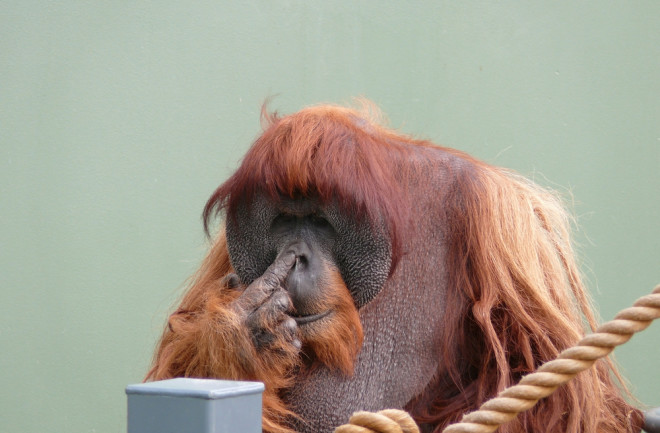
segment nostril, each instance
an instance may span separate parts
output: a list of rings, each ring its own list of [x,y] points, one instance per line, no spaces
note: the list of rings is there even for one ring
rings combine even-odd
[[[304,255],[296,255],[296,261],[295,266],[296,268],[301,267],[306,267],[308,264],[308,260],[306,256]]]

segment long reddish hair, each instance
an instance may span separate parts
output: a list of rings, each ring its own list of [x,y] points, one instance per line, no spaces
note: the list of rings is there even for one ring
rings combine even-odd
[[[276,433],[294,433],[286,427],[287,419],[296,416],[286,406],[279,395],[279,391],[290,386],[292,379],[291,373],[298,364],[298,356],[292,353],[283,353],[276,359],[260,357],[250,343],[251,338],[237,317],[226,306],[241,293],[227,286],[224,277],[232,272],[224,234],[221,232],[191,283],[178,308],[169,318],[167,326],[157,346],[152,366],[144,380],[160,380],[177,377],[214,378],[260,381],[264,383],[262,424],[264,431]]]
[[[360,112],[346,108],[326,105],[304,109],[294,115],[282,117],[262,109],[263,133],[246,154],[239,169],[215,191],[206,204],[203,214],[207,234],[213,217],[224,210],[228,218],[234,218],[240,202],[250,203],[258,192],[265,193],[272,202],[277,203],[283,197],[297,198],[301,197],[318,199],[322,205],[332,201],[345,215],[352,215],[359,220],[367,220],[376,230],[383,222],[392,243],[392,272],[402,255],[404,240],[410,223],[406,191],[400,186],[415,166],[408,156],[414,152],[400,135],[379,126],[371,119],[379,115],[375,107],[364,101],[364,111]]]
[[[512,172],[486,164],[455,150],[445,149],[470,162],[456,176],[456,183],[446,200],[448,224],[451,228],[448,245],[447,267],[450,271],[444,322],[443,354],[436,382],[408,406],[418,422],[435,425],[437,433],[498,393],[581,339],[586,329],[595,330],[596,322],[587,291],[582,281],[572,248],[570,235],[571,219],[557,195]],[[500,433],[547,432],[639,432],[642,421],[640,412],[627,404],[622,395],[628,392],[611,360],[602,360],[543,400],[535,407],[499,428]]]
[[[393,261],[392,272],[404,253],[404,243],[412,228],[408,192],[402,185],[417,174],[417,162],[434,163],[430,153],[445,152],[463,161],[458,169],[451,168],[454,178],[446,184],[449,190],[442,204],[448,226],[447,252],[438,254],[449,273],[439,369],[432,384],[406,407],[419,423],[431,425],[437,431],[460,417],[580,339],[586,327],[594,329],[596,321],[571,248],[570,219],[557,196],[512,173],[478,161],[455,150],[440,148],[427,141],[412,139],[373,122],[375,107],[367,105],[364,111],[332,106],[311,107],[286,117],[264,113],[264,132],[249,150],[237,172],[213,193],[203,212],[207,233],[213,217],[224,210],[228,218],[235,218],[240,200],[248,203],[259,193],[275,201],[283,197],[313,197],[323,203],[333,201],[344,212],[370,222],[374,228],[384,224],[392,243]],[[264,430],[285,432],[284,421],[290,414],[277,393],[289,386],[294,363],[287,361],[256,366],[247,372],[234,365],[229,372],[217,335],[230,344],[242,332],[229,317],[229,330],[215,329],[218,315],[227,315],[223,306],[235,296],[220,285],[223,277],[232,271],[222,230],[162,338],[148,379],[188,375],[264,380],[266,384]],[[619,375],[610,361],[598,361],[592,369],[582,373],[534,408],[499,429],[501,433],[546,432],[614,432],[639,430],[640,414],[625,402],[617,384]],[[354,359],[354,350],[341,363]],[[331,355],[327,347],[319,350]]]

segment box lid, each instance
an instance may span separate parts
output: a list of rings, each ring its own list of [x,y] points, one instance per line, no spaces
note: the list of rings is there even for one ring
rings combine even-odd
[[[262,382],[235,381],[210,379],[178,378],[174,378],[160,381],[128,385],[126,388],[126,394],[158,395],[168,396],[197,398],[214,400],[263,392],[265,388]]]

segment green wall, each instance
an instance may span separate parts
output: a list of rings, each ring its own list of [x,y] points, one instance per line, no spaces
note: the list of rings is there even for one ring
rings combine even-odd
[[[199,216],[207,196],[232,171],[259,129],[259,106],[267,96],[275,96],[272,106],[286,113],[317,102],[349,102],[352,96],[364,95],[380,105],[395,127],[474,154],[487,161],[512,168],[565,192],[580,223],[577,239],[585,271],[602,317],[606,319],[660,282],[660,105],[660,3],[654,0],[631,2],[527,2],[245,1],[239,2],[65,1],[20,1],[0,2],[0,432],[125,432],[125,385],[141,381],[166,314],[206,249]],[[660,406],[660,323],[615,352],[637,396],[646,404]]]

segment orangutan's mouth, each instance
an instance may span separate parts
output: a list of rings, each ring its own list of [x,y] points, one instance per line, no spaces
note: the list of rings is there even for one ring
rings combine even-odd
[[[299,326],[301,325],[308,324],[321,319],[325,317],[330,314],[331,310],[327,310],[327,311],[321,313],[309,315],[301,316],[293,316],[294,319]]]

